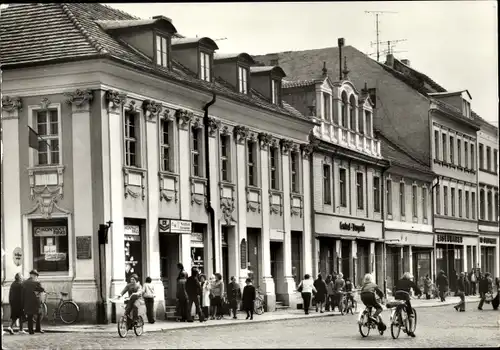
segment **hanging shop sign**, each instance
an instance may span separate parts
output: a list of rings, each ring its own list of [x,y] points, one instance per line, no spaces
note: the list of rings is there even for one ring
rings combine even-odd
[[[458,235],[446,234],[438,234],[436,237],[436,242],[439,243],[463,243],[463,237]]]
[[[16,266],[20,266],[22,262],[22,259],[23,255],[22,251],[20,247],[16,247],[13,252],[13,259],[14,263]]]
[[[358,233],[361,232],[365,232],[365,226],[364,224],[358,225],[353,223],[341,222],[340,221],[339,226],[340,230],[353,231]]]
[[[66,227],[64,226],[53,226],[51,227],[36,227],[34,230],[34,236],[37,237],[41,237],[60,236],[66,236],[67,232]]]
[[[192,223],[191,221],[183,220],[163,219],[159,219],[159,232],[162,233],[172,233],[187,234],[191,234],[192,232]]]
[[[492,238],[482,237],[480,237],[480,243],[483,244],[487,244],[496,245],[496,239]]]
[[[245,239],[244,238],[241,240],[240,247],[240,263],[241,269],[246,269],[247,267],[247,259],[248,261],[247,252],[247,243]]]

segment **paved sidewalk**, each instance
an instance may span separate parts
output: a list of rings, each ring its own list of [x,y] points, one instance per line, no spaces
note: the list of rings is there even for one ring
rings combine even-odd
[[[232,325],[242,323],[257,323],[306,318],[335,317],[344,317],[337,311],[333,312],[317,313],[312,308],[309,315],[305,315],[303,310],[294,310],[267,312],[262,315],[255,315],[253,320],[245,320],[247,314],[239,313],[237,321],[227,316],[222,320],[211,320],[202,323],[198,321],[190,323],[167,321],[158,321],[153,324],[145,323],[145,332],[157,332],[180,329],[204,327],[210,327]],[[54,326],[50,325],[43,327],[45,332],[58,333],[106,333],[117,332],[117,324],[114,323],[106,325],[70,325],[72,326],[58,325]],[[459,297],[448,297],[445,302],[441,302],[437,299],[430,300],[420,299],[415,299],[411,301],[414,308],[431,307],[436,307],[448,305],[453,305],[459,302]],[[468,307],[476,307],[475,303],[479,302],[479,297],[470,296],[466,298],[466,302],[472,304]],[[358,302],[358,313],[363,307],[362,303]]]

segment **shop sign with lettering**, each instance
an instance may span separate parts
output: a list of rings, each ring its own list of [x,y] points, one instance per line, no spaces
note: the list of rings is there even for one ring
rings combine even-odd
[[[483,244],[489,244],[496,245],[496,239],[492,238],[482,237],[480,237],[480,243]]]
[[[365,225],[363,224],[359,225],[353,224],[355,223],[340,222],[339,225],[340,230],[353,231],[357,232],[357,233],[361,232],[365,232]]]
[[[436,241],[439,243],[460,243],[460,245],[463,241],[463,237],[462,236],[447,234],[438,234],[436,238]]]
[[[159,232],[162,233],[172,233],[187,234],[191,234],[192,232],[192,222],[190,221],[183,220],[163,219],[159,219]]]
[[[36,237],[40,237],[61,236],[66,236],[66,227],[62,226],[58,226],[54,227],[36,227],[34,230],[34,236]]]

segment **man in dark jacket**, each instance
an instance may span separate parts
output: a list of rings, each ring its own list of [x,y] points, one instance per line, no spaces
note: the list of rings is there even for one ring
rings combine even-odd
[[[202,292],[201,286],[198,278],[199,272],[195,266],[191,270],[191,276],[187,279],[186,284],[186,291],[188,298],[188,322],[193,322],[191,314],[192,307],[193,303],[195,304],[196,314],[199,314],[199,322],[204,322],[204,316],[200,306],[200,299]]]
[[[412,277],[409,272],[405,272],[400,280],[396,283],[395,288],[395,300],[406,300],[406,307],[409,318],[409,328],[413,329],[414,316],[412,306],[410,300],[410,293],[412,288],[414,292],[418,296],[422,295],[422,292],[416,283],[412,281]],[[414,332],[408,332],[408,335],[415,337]]]
[[[445,300],[445,293],[448,287],[448,279],[443,270],[441,270],[438,275],[436,279],[436,284],[438,287],[439,291],[439,295],[442,302],[446,301]]]
[[[7,330],[10,334],[14,334],[13,328],[17,320],[19,320],[19,334],[23,334],[27,333],[23,329],[23,321],[24,313],[23,309],[22,276],[20,273],[16,273],[15,280],[11,285],[9,293],[9,301],[11,313],[11,325]]]
[[[461,272],[459,279],[457,281],[457,294],[460,298],[460,302],[456,305],[454,307],[457,311],[464,312],[465,312],[465,297],[466,281],[466,277],[464,272]]]
[[[236,282],[236,278],[232,275],[231,280],[231,281],[228,286],[228,297],[230,305],[233,315],[233,319],[237,319],[237,317],[238,301],[241,300],[241,292],[239,284]]]
[[[41,317],[39,309],[40,309],[40,298],[37,294],[45,291],[38,280],[38,274],[37,270],[32,270],[30,273],[30,278],[23,282],[23,302],[24,312],[26,313],[27,317],[28,328],[29,334],[34,334],[33,325],[33,318],[36,314],[37,317],[36,322],[36,327],[35,331],[40,333],[44,333],[41,329]]]
[[[478,306],[478,310],[482,310],[483,305],[486,299],[486,294],[488,293],[492,293],[493,291],[493,281],[491,277],[490,278],[490,273],[486,272],[484,276],[485,277],[480,278],[479,281],[479,286],[480,302]]]

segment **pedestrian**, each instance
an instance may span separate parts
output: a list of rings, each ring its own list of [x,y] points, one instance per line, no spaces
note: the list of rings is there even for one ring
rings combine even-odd
[[[484,302],[490,303],[493,299],[492,295],[493,289],[493,281],[490,276],[489,272],[484,273],[484,277],[479,280],[479,290],[480,298],[481,298],[478,306],[478,310],[482,310],[482,308],[484,304]]]
[[[465,288],[465,296],[467,296],[471,295],[471,288],[470,281],[466,273],[464,272],[460,273],[463,274],[464,274]]]
[[[138,275],[134,273],[134,274],[130,275],[130,281],[125,287],[122,291],[119,296],[120,297],[127,293],[129,298],[126,305],[125,313],[128,317],[127,320],[129,325],[131,325],[132,321],[136,320],[138,317],[139,308],[141,304],[143,292],[141,284],[140,284]]]
[[[147,318],[149,323],[153,324],[155,321],[154,301],[155,295],[154,287],[152,284],[152,279],[149,277],[147,277],[144,284],[143,289],[143,298],[145,302]]]
[[[456,283],[458,278],[456,270],[453,270],[450,275],[449,278],[449,285],[450,295],[454,295],[456,292]],[[452,293],[454,294],[451,294]]]
[[[369,274],[364,275],[363,281],[363,285],[361,289],[360,294],[361,300],[365,306],[374,308],[376,310],[371,317],[370,315],[371,320],[377,324],[379,330],[383,332],[387,327],[380,316],[383,310],[382,306],[380,304],[377,299],[377,295],[382,301],[385,295],[381,289],[375,284],[374,280],[373,275]]]
[[[317,313],[319,308],[320,313],[324,313],[323,309],[326,298],[328,294],[327,287],[325,282],[323,279],[321,273],[320,275],[319,273],[317,278],[314,282],[314,286],[317,292],[316,291],[315,299],[316,307],[316,311]]]
[[[19,334],[27,334],[23,329],[23,318],[24,314],[23,307],[23,284],[22,277],[21,273],[16,273],[14,282],[11,285],[9,293],[9,301],[11,313],[11,325],[7,329],[8,332],[13,335],[14,333],[13,328],[17,320],[19,320]]]
[[[443,270],[441,270],[438,275],[436,279],[436,285],[438,286],[439,292],[439,296],[441,300],[441,302],[445,302],[445,294],[448,287],[448,279]]]
[[[200,299],[202,295],[202,291],[200,283],[198,278],[199,272],[196,267],[192,267],[191,272],[191,276],[187,279],[186,284],[186,291],[188,298],[188,322],[193,322],[191,314],[191,311],[194,303],[195,308],[195,312],[198,316],[200,322],[204,322],[204,316],[201,310],[200,303]]]
[[[213,303],[215,310],[216,319],[219,320],[223,318],[223,308],[222,299],[224,292],[224,284],[222,279],[222,275],[219,273],[215,273],[215,280],[212,287],[211,291],[213,296]]]
[[[500,294],[500,278],[498,277],[495,278],[495,279],[496,295],[492,301],[492,306],[494,310],[498,310],[498,309],[500,302],[499,296]]]
[[[431,299],[430,298],[430,291],[432,286],[432,282],[427,273],[426,276],[424,278],[423,288],[424,292],[425,295],[427,300]]]
[[[315,289],[313,280],[311,279],[309,274],[305,274],[303,279],[300,283],[297,289],[299,293],[300,292],[303,299],[304,304],[304,308],[305,314],[309,314],[309,309],[313,291],[315,293],[316,293],[316,289]]]
[[[210,293],[209,291],[210,305],[210,319],[213,320],[215,319],[216,311],[214,296],[212,290],[215,284],[215,279],[216,281],[215,275],[211,275],[209,282],[210,288],[209,286]]]
[[[202,291],[201,305],[204,316],[204,320],[207,321],[209,317],[210,299],[210,286],[211,288],[210,282],[206,280],[206,275],[202,274],[201,274],[199,278]]]
[[[474,297],[476,295],[477,291],[477,279],[476,270],[474,269],[472,269],[469,275],[469,278],[471,286],[471,293]]]
[[[177,268],[179,272],[178,274],[177,281],[178,281],[186,275],[187,277],[187,273],[184,268],[183,264],[179,262],[177,265]]]
[[[231,281],[228,287],[228,295],[230,307],[231,311],[232,309],[233,319],[237,319],[237,315],[238,303],[241,299],[241,290],[239,285],[236,281],[236,279],[233,275],[230,280],[232,280]]]
[[[256,299],[256,290],[254,286],[252,285],[252,281],[249,277],[245,280],[246,285],[243,290],[242,301],[242,307],[244,311],[246,311],[247,315],[246,320],[249,320],[247,319],[253,320],[254,308],[254,303]]]
[[[30,278],[23,282],[22,294],[23,296],[23,304],[24,312],[27,316],[28,330],[29,334],[33,335],[36,332],[41,333],[45,333],[41,329],[41,317],[40,310],[41,302],[39,297],[37,293],[46,292],[38,280],[39,274],[37,270],[31,270],[30,273]],[[33,331],[33,319],[36,315],[36,327]]]
[[[346,278],[345,280],[345,284],[344,289],[346,294],[346,298],[351,301],[352,306],[354,303],[354,299],[353,292],[354,286],[352,282],[351,283],[350,278]]]
[[[332,275],[328,275],[325,281],[325,282],[327,289],[326,305],[325,306],[326,311],[330,311],[331,309],[333,312],[333,303],[334,287],[334,283],[332,279]]]
[[[457,293],[456,293],[460,298],[460,302],[456,305],[454,307],[456,311],[465,312],[465,285],[466,281],[464,272],[461,272],[460,276],[457,281]]]
[[[186,289],[186,283],[188,275],[185,271],[181,271],[181,273],[178,277],[177,286],[176,296],[177,300],[177,313],[178,321],[182,322],[186,322],[188,319],[188,297]]]
[[[345,286],[345,281],[342,273],[338,273],[337,277],[334,284],[334,304],[332,312],[334,309],[336,305],[340,311],[341,306],[340,303]]]

